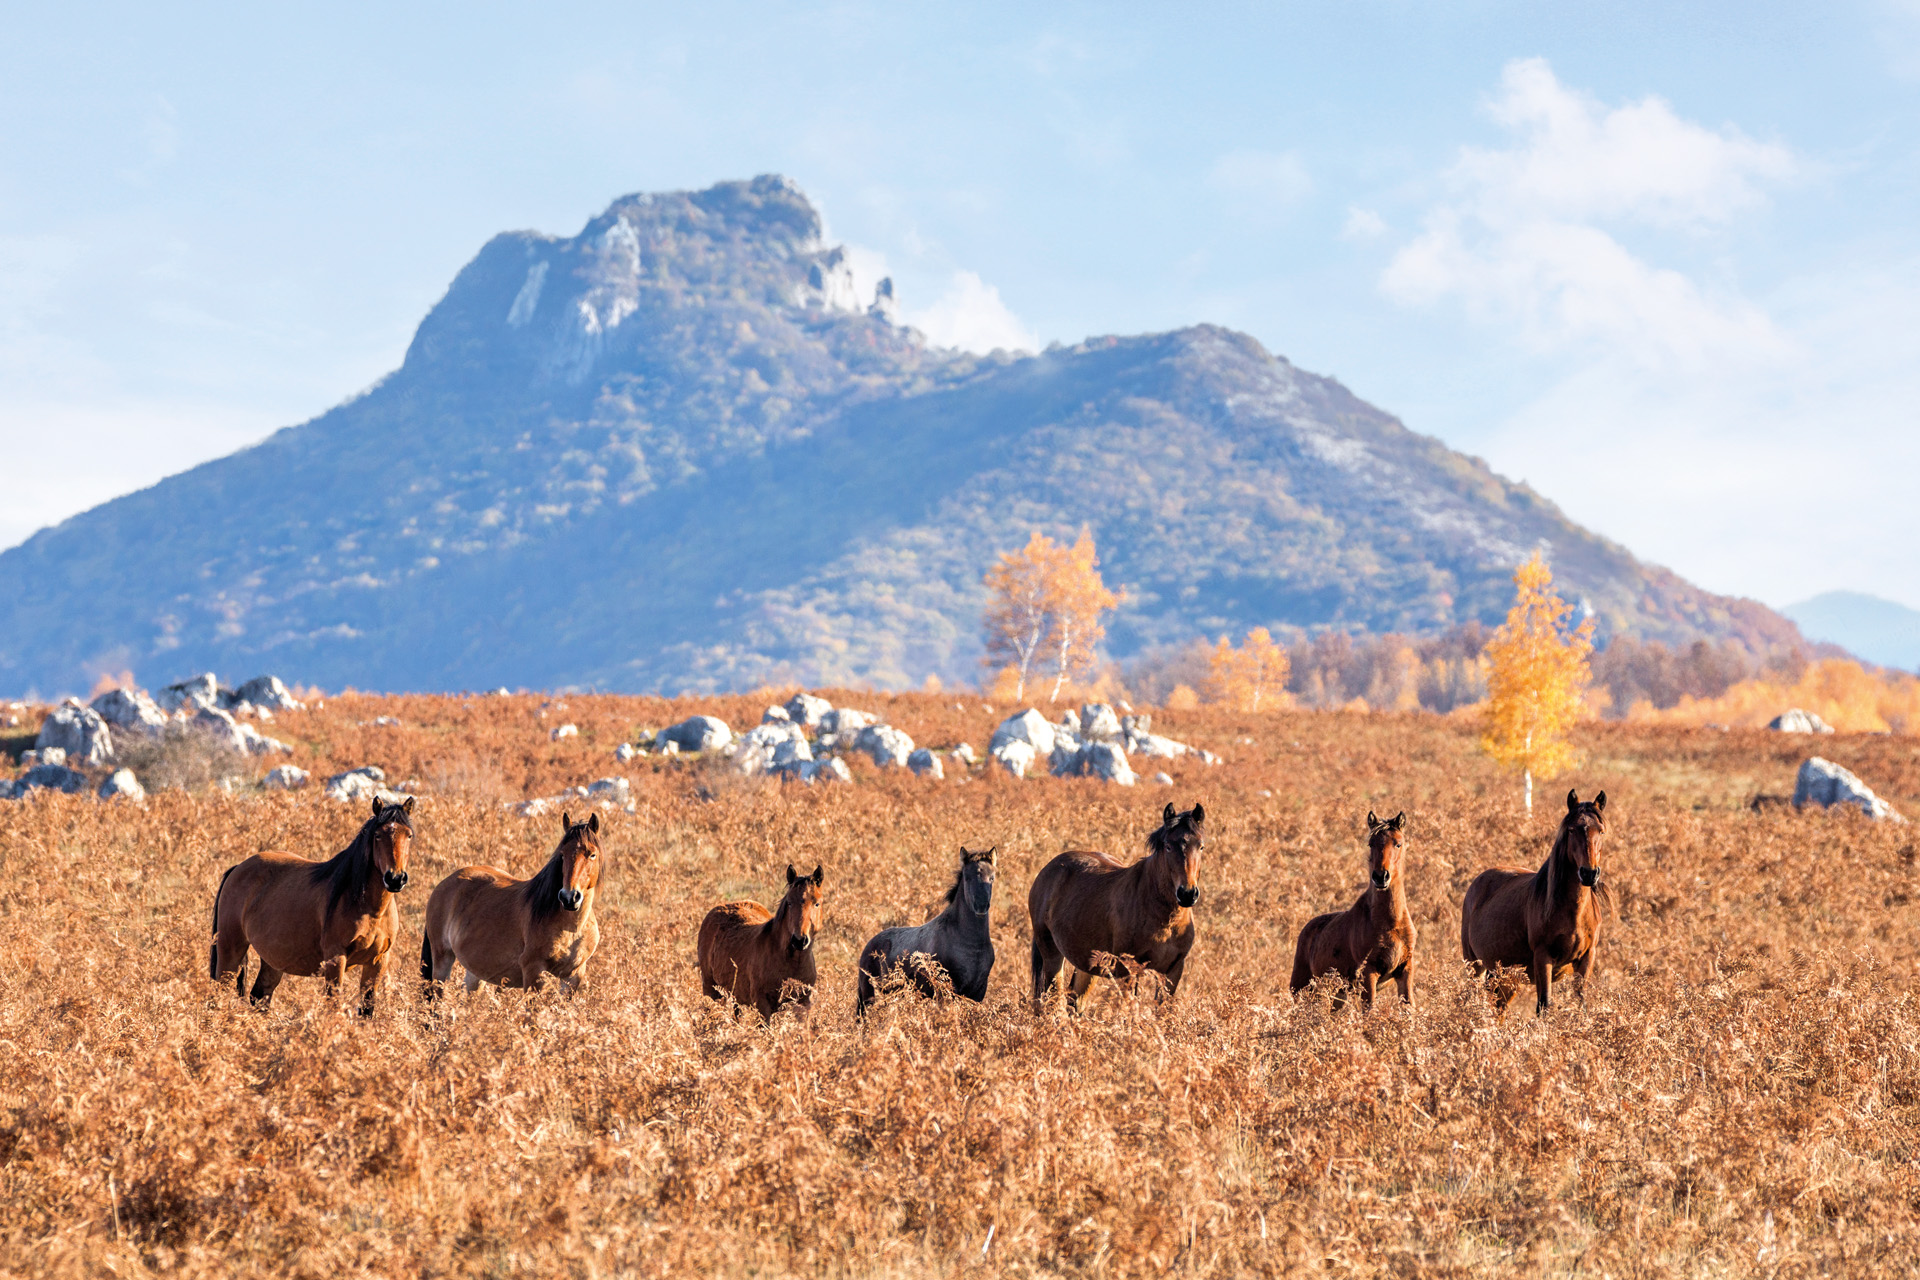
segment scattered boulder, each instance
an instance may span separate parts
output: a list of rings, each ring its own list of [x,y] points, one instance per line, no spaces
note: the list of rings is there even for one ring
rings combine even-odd
[[[384,784],[387,777],[381,768],[369,765],[332,776],[327,781],[325,792],[328,798],[343,802],[360,802],[375,798],[386,804],[397,804],[407,799],[405,795],[388,789]]]
[[[1125,750],[1116,742],[1093,741],[1086,743],[1065,762],[1055,761],[1054,771],[1057,776],[1095,777],[1119,785],[1131,786],[1136,783],[1137,777],[1131,768]]]
[[[816,782],[829,782],[852,783],[852,774],[845,762],[837,757],[815,762],[803,762],[796,775],[798,780],[810,785]]]
[[[163,731],[168,722],[168,716],[144,690],[120,688],[102,694],[91,703],[92,709],[113,728],[127,732],[152,734]]]
[[[209,672],[163,688],[155,699],[162,710],[191,712],[204,707],[218,707],[220,703],[220,687],[216,676]]]
[[[768,707],[763,712],[761,724],[776,723],[793,723],[791,718],[784,706],[773,705]]]
[[[847,708],[829,710],[821,716],[818,727],[818,745],[824,749],[846,748],[858,749],[858,740],[863,730],[873,726],[879,721],[874,714]]]
[[[1113,707],[1104,703],[1091,703],[1083,706],[1080,713],[1080,736],[1084,739],[1095,742],[1110,742],[1122,738],[1122,724]]]
[[[630,807],[632,802],[630,781],[624,777],[612,776],[598,779],[587,785],[585,798],[596,803],[607,804],[624,809]]]
[[[102,800],[121,798],[136,802],[144,802],[147,794],[133,771],[123,768],[113,772],[101,785],[96,794]]]
[[[633,744],[622,742],[615,749],[614,753],[616,760],[622,763],[630,762],[641,753]]]
[[[277,711],[282,710],[304,710],[304,704],[295,699],[285,684],[276,676],[260,675],[241,685],[231,696],[233,704],[249,704],[255,708]]]
[[[930,750],[924,747],[913,750],[906,760],[906,765],[915,775],[930,776],[937,780],[944,779],[944,768],[938,756]]]
[[[1827,808],[1837,805],[1850,805],[1858,808],[1871,819],[1904,822],[1904,818],[1855,775],[1843,767],[1819,757],[1812,757],[1803,763],[1798,773],[1792,803],[1797,810],[1811,805]]]
[[[305,787],[310,779],[310,772],[293,765],[280,765],[269,771],[262,780],[263,786],[270,790],[296,790]]]
[[[655,749],[665,750],[669,744],[681,751],[707,751],[724,749],[734,740],[734,734],[725,722],[713,716],[697,715],[661,731],[655,738]]]
[[[87,781],[84,774],[60,764],[41,763],[27,770],[15,783],[16,798],[24,798],[27,793],[36,789],[54,790],[73,795],[87,788]]]
[[[789,720],[805,728],[814,728],[820,725],[824,717],[834,709],[828,700],[802,692],[792,697],[783,708]]]
[[[107,763],[113,756],[112,738],[108,723],[98,712],[75,699],[70,698],[48,715],[41,728],[35,744],[36,749],[58,748],[64,751],[66,761],[83,766],[97,766]]]
[[[1153,780],[1156,784],[1166,786],[1172,785],[1174,780],[1170,775],[1163,771],[1157,771],[1153,776]]]
[[[1036,757],[1036,750],[1032,743],[1023,739],[1008,739],[990,751],[991,757],[1016,778],[1024,778]]]
[[[970,766],[976,762],[977,758],[975,751],[969,743],[962,742],[949,753],[952,758],[966,766]]]
[[[1061,713],[1059,723],[1076,736],[1080,735],[1082,727],[1081,718],[1077,712],[1070,708]]]
[[[557,741],[578,736],[579,732],[577,725],[568,723],[556,727],[550,733],[550,741]]]
[[[1790,733],[1821,734],[1833,734],[1835,729],[1818,715],[1799,708],[1791,708],[1768,723],[1769,730]]]
[[[813,753],[800,726],[790,721],[781,720],[762,723],[739,738],[734,746],[733,758],[737,767],[744,773],[755,775],[785,771],[791,766],[813,761]]]
[[[989,754],[999,759],[1003,745],[1015,742],[1023,743],[1030,747],[1029,764],[1034,756],[1051,756],[1057,731],[1037,710],[1030,708],[1005,719],[996,729],[989,744]]]
[[[219,746],[238,754],[254,754],[248,733],[260,736],[247,725],[244,730],[229,712],[213,706],[201,706],[188,722],[191,727]]]
[[[31,767],[38,764],[48,764],[65,766],[67,762],[67,752],[61,747],[47,747],[38,749],[29,749],[21,754],[21,763],[23,767]]]
[[[853,744],[854,749],[867,753],[878,767],[905,767],[915,748],[912,738],[901,730],[885,725],[869,725],[860,730]]]

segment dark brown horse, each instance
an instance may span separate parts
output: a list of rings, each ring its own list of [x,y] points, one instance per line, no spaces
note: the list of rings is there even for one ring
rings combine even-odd
[[[410,797],[399,805],[385,805],[375,799],[372,815],[345,849],[326,862],[316,863],[282,852],[259,853],[227,869],[215,896],[210,974],[216,981],[234,977],[237,990],[245,992],[245,966],[249,946],[261,956],[261,966],[248,998],[255,1003],[267,1003],[284,975],[323,976],[329,1000],[336,996],[345,968],[361,969],[361,1014],[372,1014],[375,994],[399,920],[395,895],[406,886],[414,800]]]
[[[538,988],[550,974],[571,994],[586,989],[586,965],[596,950],[599,932],[593,906],[601,870],[598,814],[576,824],[562,812],[563,836],[543,868],[528,880],[518,880],[492,866],[476,865],[459,868],[442,880],[430,895],[422,944],[421,972],[429,999],[436,997],[457,961],[465,968],[465,987],[470,993],[483,983],[515,988]]]
[[[783,1005],[792,1005],[803,1018],[810,1010],[811,993],[818,977],[812,944],[823,910],[823,867],[817,866],[812,875],[801,876],[790,863],[787,868],[787,889],[777,909],[772,912],[758,902],[738,901],[719,905],[709,910],[698,932],[697,952],[704,994],[717,1001],[730,996],[738,1007],[753,1007],[767,1020]]]
[[[1336,1010],[1346,1001],[1348,987],[1359,981],[1363,1006],[1371,1007],[1378,981],[1392,977],[1404,1002],[1412,1004],[1411,981],[1416,932],[1406,906],[1403,868],[1403,812],[1383,823],[1371,811],[1367,814],[1369,886],[1347,911],[1323,914],[1309,921],[1300,931],[1290,986],[1295,995],[1326,971],[1338,972],[1347,982],[1332,997]]]
[[[1584,1002],[1585,985],[1594,965],[1605,915],[1611,912],[1611,893],[1601,879],[1601,841],[1606,795],[1601,791],[1592,802],[1581,803],[1570,789],[1566,813],[1546,862],[1535,872],[1518,867],[1484,870],[1470,885],[1462,906],[1462,948],[1464,956],[1490,984],[1500,966],[1528,968],[1537,996],[1537,1014],[1549,1010],[1551,982],[1572,973],[1576,995]],[[1495,989],[1496,1006],[1503,1011],[1516,993],[1511,987]]]
[[[1161,826],[1147,837],[1149,856],[1129,866],[1103,852],[1073,851],[1058,855],[1038,872],[1028,894],[1033,937],[1031,962],[1033,1008],[1039,1014],[1065,959],[1074,967],[1065,996],[1069,1012],[1074,1011],[1097,973],[1133,980],[1142,969],[1161,974],[1167,982],[1158,999],[1176,993],[1195,934],[1191,909],[1198,901],[1197,873],[1204,842],[1204,810],[1200,804],[1181,814],[1168,803]]]

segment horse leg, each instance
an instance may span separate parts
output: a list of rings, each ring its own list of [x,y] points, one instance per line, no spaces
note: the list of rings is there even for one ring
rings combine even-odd
[[[1403,964],[1393,976],[1401,999],[1405,1004],[1411,1007],[1413,1003],[1411,984],[1411,960]]]
[[[1590,947],[1586,954],[1572,964],[1574,993],[1584,1008],[1586,1002],[1586,984],[1594,963],[1594,951]]]
[[[1172,998],[1176,993],[1184,972],[1187,955],[1182,953],[1164,972],[1165,984],[1156,994],[1156,1005]]]
[[[248,997],[250,1003],[259,1006],[269,1005],[274,991],[284,976],[282,972],[273,968],[262,958],[260,968]]]
[[[323,962],[320,971],[324,985],[324,994],[330,1002],[337,999],[344,968],[344,956],[337,956]]]
[[[362,1017],[369,1017],[373,1015],[376,991],[388,959],[389,951],[382,950],[361,966],[361,980],[360,984],[361,998],[359,1012]]]
[[[1371,1010],[1378,982],[1379,974],[1369,966],[1363,969],[1359,976],[1359,983],[1361,991],[1361,1001],[1364,1009]]]
[[[1043,927],[1035,931],[1031,953],[1033,1011],[1037,1016],[1043,1012],[1045,998],[1054,985],[1064,960],[1063,954],[1052,945],[1052,941]]]
[[[1077,1013],[1079,1002],[1089,990],[1094,974],[1075,967],[1068,981],[1066,1000],[1066,1006],[1069,1013]]]
[[[1553,968],[1551,961],[1544,951],[1535,950],[1532,960],[1531,972],[1537,1000],[1536,1009],[1537,1016],[1546,1014],[1550,1007],[1550,996]]]

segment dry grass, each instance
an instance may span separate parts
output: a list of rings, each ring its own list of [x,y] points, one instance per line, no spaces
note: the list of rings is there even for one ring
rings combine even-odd
[[[162,792],[142,808],[53,795],[0,808],[0,1269],[12,1275],[212,1275],[1071,1274],[1715,1275],[1910,1272],[1920,1258],[1920,1067],[1913,831],[1854,818],[1746,813],[1753,791],[1786,791],[1805,744],[1762,733],[1615,725],[1586,727],[1580,788],[1609,790],[1611,876],[1623,905],[1590,1006],[1495,1022],[1457,960],[1457,901],[1477,868],[1541,857],[1552,814],[1524,822],[1514,786],[1473,753],[1471,726],[1425,716],[1170,711],[1155,727],[1218,751],[1226,764],[1179,766],[1171,798],[1206,801],[1211,821],[1197,946],[1180,999],[1162,1010],[1107,993],[1078,1021],[1028,1014],[1024,887],[1040,863],[1068,844],[1135,852],[1168,790],[986,777],[937,784],[856,764],[853,787],[716,786],[696,762],[611,761],[622,735],[694,709],[650,700],[574,697],[541,715],[541,698],[344,698],[274,723],[316,775],[368,762],[448,789],[422,799],[416,887],[405,896],[400,961],[370,1022],[325,1004],[314,981],[288,981],[266,1014],[205,979],[211,892],[223,866],[260,848],[331,853],[360,816],[319,796]],[[596,985],[583,999],[486,992],[425,1013],[410,981],[427,886],[454,864],[488,859],[527,873],[558,837],[558,820],[511,817],[493,795],[541,795],[617,771],[632,777],[641,813],[612,819]],[[1358,892],[1365,809],[1409,811],[1411,884],[1422,941],[1417,1011],[1344,1012],[1284,995],[1295,928]],[[699,997],[692,945],[702,911],[725,895],[770,895],[787,861],[828,868],[817,1016],[761,1028],[729,1022]],[[856,948],[880,925],[920,917],[945,889],[959,845],[1000,844],[999,969],[984,1008],[892,1002],[863,1034],[851,1021]],[[1841,735],[1818,746],[1920,815],[1920,768],[1910,739]],[[925,743],[984,742],[998,714],[934,695],[863,698]],[[701,702],[737,724],[755,719],[766,695]],[[546,730],[570,720],[582,735],[552,744]]]

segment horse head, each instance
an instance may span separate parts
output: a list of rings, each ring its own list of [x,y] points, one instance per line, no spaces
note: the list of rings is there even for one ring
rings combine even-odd
[[[1370,882],[1375,889],[1389,890],[1399,875],[1404,845],[1403,837],[1404,812],[1398,813],[1391,819],[1382,821],[1370,810],[1367,815]]]
[[[1172,870],[1175,900],[1182,908],[1194,906],[1198,902],[1199,890],[1197,881],[1200,857],[1204,844],[1204,808],[1199,803],[1186,812],[1177,812],[1169,802],[1164,809],[1162,826],[1148,837],[1148,846],[1153,853],[1165,856]]]
[[[1597,888],[1601,873],[1601,858],[1600,837],[1604,832],[1604,810],[1606,806],[1606,794],[1602,790],[1591,802],[1579,803],[1575,790],[1570,789],[1567,800],[1568,812],[1561,825],[1560,844],[1575,866],[1580,884],[1589,888]]]
[[[597,887],[600,871],[598,832],[600,826],[597,813],[577,824],[563,811],[563,836],[557,852],[561,860],[560,884],[555,894],[561,906],[570,911],[580,911],[587,894]]]
[[[787,869],[787,889],[779,914],[785,918],[789,933],[788,950],[802,953],[810,948],[822,914],[823,894],[823,866],[818,865],[811,875],[800,875],[790,863]]]
[[[971,851],[962,846],[960,872],[956,890],[965,893],[968,906],[975,914],[986,915],[990,910],[996,874],[995,854],[997,846],[979,852]]]
[[[410,796],[401,804],[383,804],[377,797],[372,804],[372,815],[363,828],[368,848],[388,892],[398,893],[405,888],[409,880],[407,865],[412,835],[411,817],[416,800]]]

